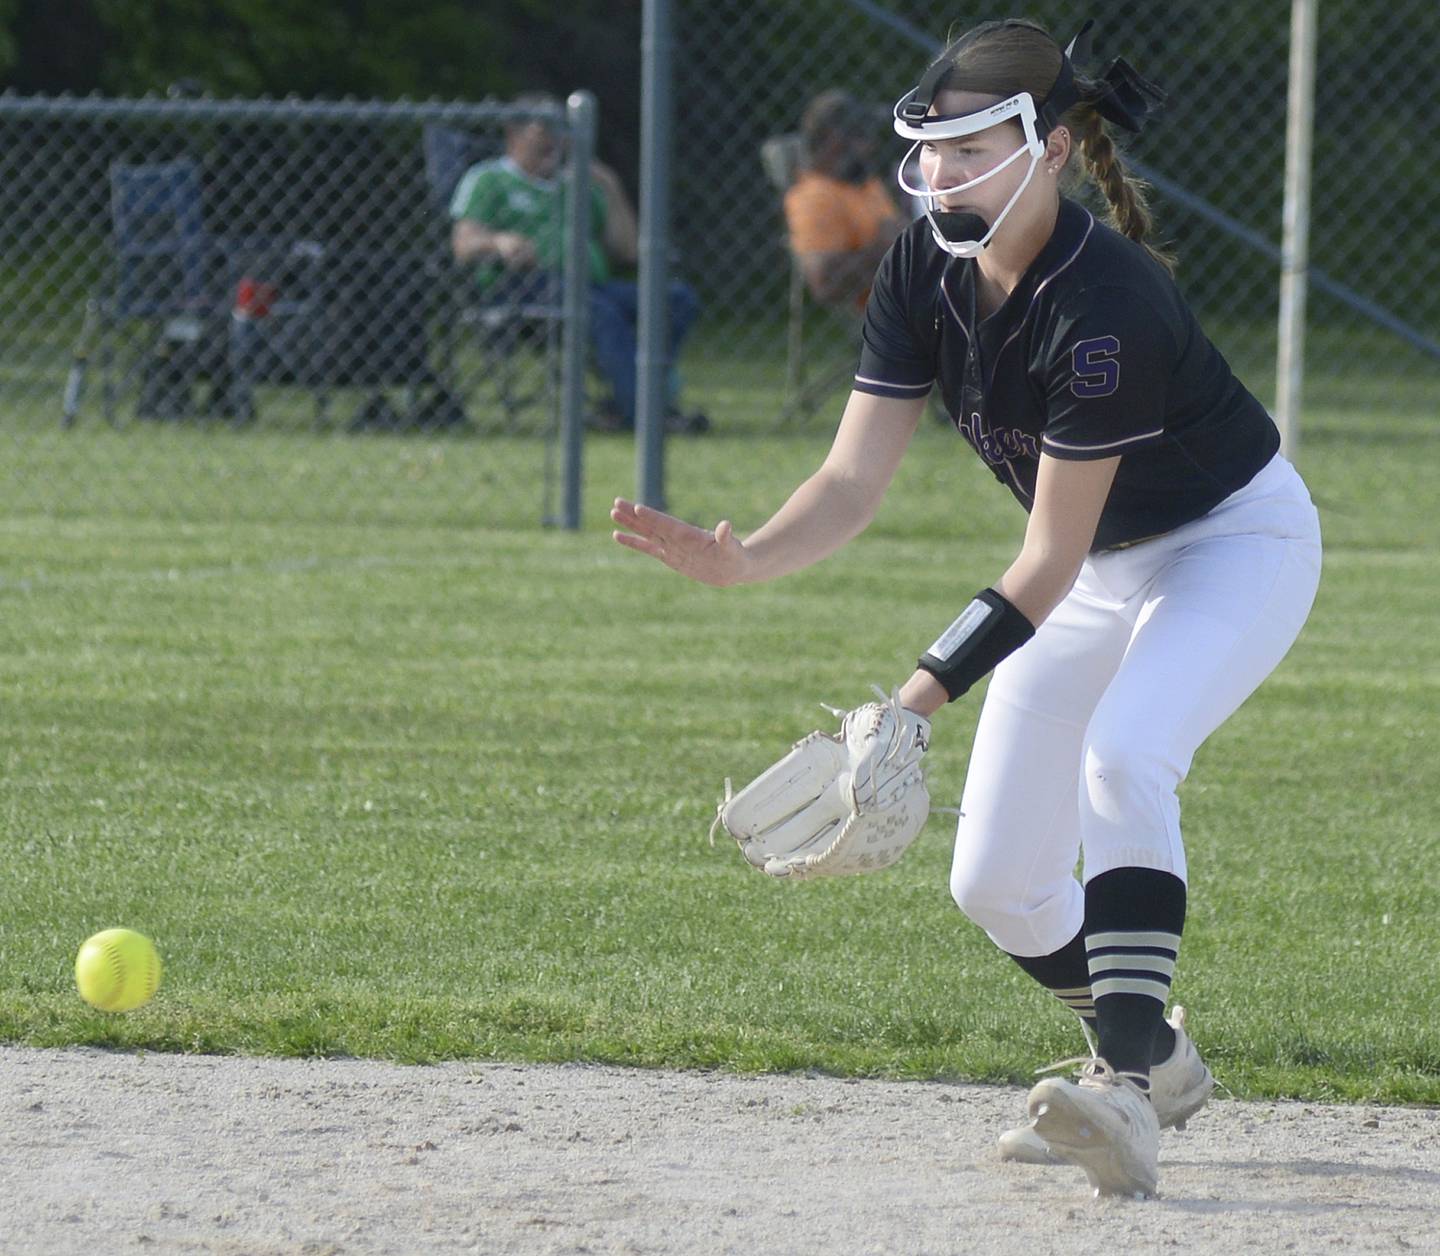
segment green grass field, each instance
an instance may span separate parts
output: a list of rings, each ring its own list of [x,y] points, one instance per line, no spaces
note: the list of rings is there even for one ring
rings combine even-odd
[[[533,528],[539,504],[516,484],[539,460],[536,442],[321,439],[304,432],[209,435],[152,430],[15,433],[9,514],[0,524],[0,681],[5,839],[0,858],[0,1040],[187,1051],[569,1060],[1018,1081],[1080,1045],[1065,1014],[1009,965],[948,901],[949,821],[938,816],[900,867],[878,877],[787,887],[748,871],[732,846],[704,842],[723,776],[746,779],[840,705],[901,678],[957,602],[1004,567],[1022,531],[1019,512],[953,436],[927,423],[874,529],[823,566],[774,585],[720,592],[692,586],[610,543],[604,510],[635,482],[630,441],[596,437],[587,446],[586,530],[570,535]],[[1183,794],[1193,904],[1175,990],[1215,1071],[1235,1094],[1440,1103],[1440,1031],[1432,1017],[1439,938],[1440,673],[1429,645],[1440,600],[1440,507],[1432,407],[1418,403],[1370,414],[1332,408],[1318,395],[1300,455],[1327,527],[1327,572],[1310,626],[1278,674],[1201,752]],[[671,444],[671,505],[708,523],[724,512],[753,527],[818,460],[826,439],[727,432]],[[122,923],[154,937],[167,967],[155,1002],[124,1017],[91,1012],[75,994],[69,969],[86,935]],[[958,797],[978,703],[967,698],[940,718],[929,773],[937,803]],[[485,484],[506,499],[505,529],[472,524]],[[14,508],[44,475],[58,499],[45,514]],[[352,523],[329,522],[335,494],[353,494]]]

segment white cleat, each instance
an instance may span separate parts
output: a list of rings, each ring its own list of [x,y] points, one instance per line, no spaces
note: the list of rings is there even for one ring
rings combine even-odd
[[[1174,1030],[1176,1042],[1172,1054],[1163,1064],[1153,1065],[1150,1071],[1151,1099],[1161,1128],[1185,1129],[1189,1119],[1207,1103],[1216,1082],[1185,1030],[1185,1008],[1177,1004],[1167,1022]]]
[[[1034,1128],[1055,1156],[1084,1170],[1096,1196],[1148,1197],[1155,1194],[1158,1183],[1159,1124],[1150,1100],[1128,1075],[1116,1073],[1105,1060],[1096,1058],[1084,1063],[1078,1083],[1057,1078],[1045,1078],[1031,1090],[1027,1104]]]
[[[1150,1099],[1161,1129],[1173,1128],[1183,1132],[1189,1119],[1206,1104],[1214,1088],[1214,1079],[1185,1030],[1185,1008],[1177,1004],[1167,1021],[1175,1032],[1175,1045],[1171,1056],[1162,1064],[1152,1066],[1150,1074]],[[1000,1160],[1040,1165],[1053,1165],[1067,1163],[1052,1152],[1031,1123],[1002,1132],[997,1141]]]
[[[1029,1122],[1023,1125],[1002,1132],[997,1139],[998,1157],[1003,1161],[1048,1166],[1067,1163],[1053,1153]]]

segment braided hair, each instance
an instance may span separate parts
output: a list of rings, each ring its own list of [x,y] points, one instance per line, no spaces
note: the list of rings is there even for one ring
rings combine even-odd
[[[1154,224],[1148,197],[1149,186],[1126,168],[1107,123],[1096,110],[1093,104],[1082,95],[1082,100],[1062,117],[1062,124],[1068,126],[1076,140],[1085,174],[1100,191],[1109,207],[1108,223],[1126,237],[1142,245],[1153,258],[1173,273],[1176,263],[1174,254],[1150,239]],[[1076,78],[1083,93],[1094,90],[1094,85],[1080,76]]]

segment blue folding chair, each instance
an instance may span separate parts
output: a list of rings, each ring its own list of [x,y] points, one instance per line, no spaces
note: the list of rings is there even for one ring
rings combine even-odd
[[[204,354],[224,351],[206,335],[226,304],[217,243],[207,232],[204,221],[200,167],[193,159],[136,165],[114,164],[110,171],[112,229],[110,266],[100,289],[87,304],[85,322],[66,386],[61,422],[68,426],[75,421],[83,394],[87,361],[93,342],[99,348],[104,416],[114,426],[118,421],[115,339],[121,324],[139,321],[160,325],[149,347],[140,411],[153,410],[156,417],[179,417],[184,397],[196,376],[213,367]]]
[[[183,160],[149,165],[114,165],[110,171],[114,280],[111,298],[111,316],[116,319],[159,317],[187,312],[208,313],[214,298],[206,287],[213,248],[204,223],[200,169],[195,161]]]

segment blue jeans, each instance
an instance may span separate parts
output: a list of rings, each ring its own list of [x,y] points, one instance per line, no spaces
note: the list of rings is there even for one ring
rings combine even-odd
[[[590,334],[599,370],[611,387],[617,411],[627,426],[634,427],[637,402],[637,356],[638,287],[633,281],[613,280],[591,286],[589,312]],[[699,313],[699,302],[692,288],[676,280],[668,286],[669,353],[675,356]]]
[[[634,427],[637,403],[637,357],[638,287],[633,280],[613,280],[589,286],[589,334],[598,368],[612,390],[615,408],[627,427]],[[561,303],[562,283],[555,272],[529,271],[504,276],[487,294],[491,301]],[[669,352],[673,360],[699,313],[699,300],[691,287],[676,280],[668,285]],[[675,375],[672,369],[671,390],[673,395]]]

